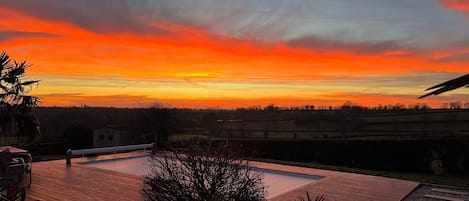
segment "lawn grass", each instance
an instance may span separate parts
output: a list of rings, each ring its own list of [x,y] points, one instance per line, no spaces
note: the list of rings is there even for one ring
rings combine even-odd
[[[469,189],[469,174],[453,174],[435,175],[430,172],[426,173],[408,172],[400,172],[380,170],[374,170],[343,166],[339,166],[322,164],[315,162],[299,162],[279,160],[260,158],[251,158],[248,160],[281,164],[305,167],[337,171],[355,173],[378,176],[400,179],[414,181],[424,183],[442,185],[460,187]],[[190,140],[197,139],[202,139],[206,140],[215,139],[206,135],[192,134],[174,134],[169,137],[169,141],[173,142]]]
[[[321,164],[313,162],[298,162],[278,160],[257,158],[252,158],[253,161],[265,162],[297,166],[329,170],[345,172],[356,173],[370,175],[386,177],[406,180],[415,181],[422,183],[435,184],[439,185],[452,186],[464,188],[469,189],[469,174],[447,174],[439,176],[428,173],[397,172],[389,171],[374,170],[364,169],[342,166],[338,166]]]
[[[31,140],[29,138],[25,137],[7,136],[3,136],[1,137],[0,138],[0,146],[12,146],[10,145],[18,146],[31,144]]]

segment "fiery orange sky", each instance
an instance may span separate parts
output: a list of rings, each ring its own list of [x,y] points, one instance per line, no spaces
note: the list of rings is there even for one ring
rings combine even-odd
[[[401,103],[406,105],[421,102],[438,108],[442,102],[456,101],[469,102],[468,89],[457,90],[441,96],[420,100],[415,99],[429,86],[469,73],[469,1],[457,0],[374,1],[358,0],[285,1],[242,0],[238,1],[216,0],[187,1],[183,0],[166,1],[154,0],[131,1],[123,0],[70,0],[66,1],[56,0],[0,0],[0,49],[8,53],[17,60],[26,60],[35,65],[27,70],[29,77],[42,80],[40,85],[32,93],[42,98],[41,106],[81,106],[146,107],[157,102],[176,107],[213,108],[217,107],[228,108],[273,104],[284,106],[311,105],[340,105],[347,101],[369,106]]]

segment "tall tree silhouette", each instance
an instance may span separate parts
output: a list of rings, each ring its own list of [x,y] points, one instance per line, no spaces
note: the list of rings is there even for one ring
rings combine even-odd
[[[463,76],[444,82],[439,84],[431,87],[425,90],[426,91],[435,89],[431,92],[419,97],[419,99],[421,99],[431,95],[438,95],[442,93],[456,89],[463,87],[468,87],[469,89],[469,74]]]
[[[31,65],[24,61],[19,62],[13,61],[5,51],[0,54],[0,131],[0,135],[4,136],[14,134],[16,134],[17,144],[20,137],[28,137],[32,140],[40,136],[39,123],[32,109],[36,106],[39,98],[27,94],[31,91],[33,85],[38,84],[40,80],[28,80],[25,76],[26,69]]]

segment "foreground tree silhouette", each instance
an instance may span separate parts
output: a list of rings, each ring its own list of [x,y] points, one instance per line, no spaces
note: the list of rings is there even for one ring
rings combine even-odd
[[[25,71],[30,65],[25,61],[18,62],[16,61],[12,61],[8,54],[3,51],[0,55],[0,133],[4,137],[7,135],[16,134],[16,141],[17,145],[20,137],[28,137],[31,141],[38,138],[40,136],[39,123],[32,109],[36,106],[38,99],[37,97],[27,95],[30,91],[32,85],[39,83],[39,80],[25,80]]]
[[[166,154],[152,157],[150,163],[151,171],[148,175],[144,177],[144,186],[142,193],[145,201],[256,201],[265,200],[266,194],[265,187],[263,186],[261,173],[254,170],[249,161],[240,158],[240,152],[233,149],[228,146],[214,145],[210,143],[194,143],[185,151],[180,151],[174,150],[170,151]]]

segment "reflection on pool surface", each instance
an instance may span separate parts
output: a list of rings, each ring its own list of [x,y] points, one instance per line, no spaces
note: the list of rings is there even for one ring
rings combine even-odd
[[[267,188],[267,198],[272,198],[304,185],[315,182],[323,177],[303,174],[280,171],[267,169],[256,169],[263,173],[263,181]],[[142,176],[148,173],[149,169],[148,162],[148,156],[142,156],[140,157],[122,158],[118,159],[95,161],[82,163],[82,165],[92,166],[98,168],[127,173],[138,175]]]

